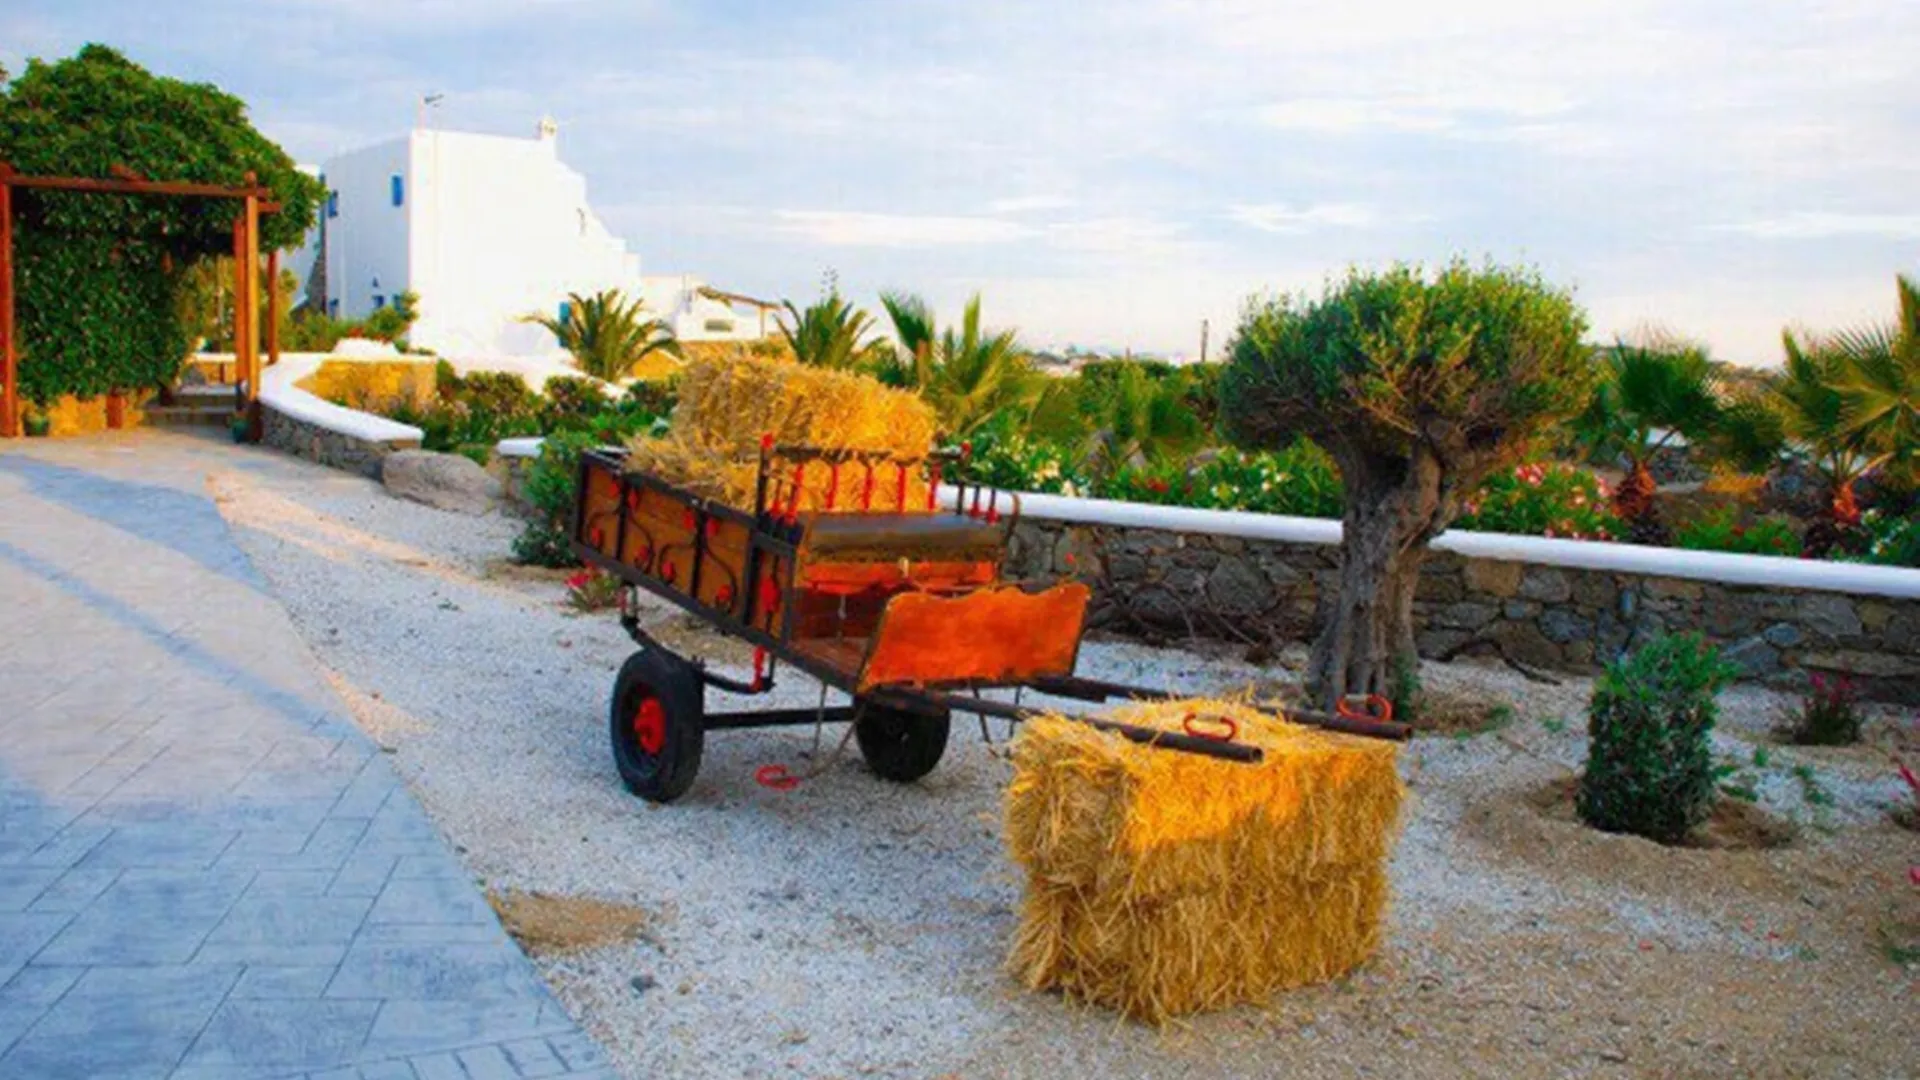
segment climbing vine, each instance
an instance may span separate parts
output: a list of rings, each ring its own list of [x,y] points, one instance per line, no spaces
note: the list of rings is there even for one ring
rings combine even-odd
[[[16,307],[22,396],[41,404],[65,394],[88,397],[168,383],[176,376],[191,341],[178,297],[187,271],[200,260],[230,253],[237,199],[15,190]],[[218,88],[154,75],[111,48],[90,44],[70,58],[53,62],[30,60],[22,74],[0,86],[0,158],[22,174],[114,178],[130,174],[151,180],[241,185],[250,171],[282,209],[261,219],[262,250],[296,246],[310,227],[322,191],[319,182],[297,170],[288,155],[248,123],[244,102]]]

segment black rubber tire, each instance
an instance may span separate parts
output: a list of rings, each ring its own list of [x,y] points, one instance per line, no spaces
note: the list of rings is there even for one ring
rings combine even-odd
[[[622,666],[613,689],[610,712],[610,734],[615,765],[626,788],[635,795],[656,803],[669,803],[688,791],[699,771],[704,747],[704,685],[691,665],[670,653],[655,649],[641,649],[630,656]],[[657,700],[663,713],[663,737],[656,753],[644,749],[634,721],[648,698]]]
[[[942,758],[950,734],[950,715],[944,711],[937,713],[917,712],[887,707],[868,702],[855,729],[855,737],[864,760],[877,777],[899,783],[911,783],[931,772]]]

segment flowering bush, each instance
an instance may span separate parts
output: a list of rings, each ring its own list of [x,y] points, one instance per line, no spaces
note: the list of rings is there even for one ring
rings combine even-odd
[[[1610,492],[1606,483],[1590,471],[1562,463],[1531,462],[1489,477],[1469,501],[1454,524],[1456,528],[1559,538],[1608,540],[1621,534],[1624,526],[1608,507]]]
[[[587,568],[567,578],[567,603],[577,611],[588,612],[604,610],[616,606],[623,583],[615,576]]]
[[[1731,507],[1722,507],[1675,528],[1674,537],[1677,546],[1687,549],[1784,556],[1799,556],[1803,548],[1801,538],[1785,523],[1774,519],[1761,519],[1751,524],[1742,524],[1739,513]]]
[[[1858,707],[1860,696],[1858,687],[1845,676],[1829,676],[1816,672],[1811,676],[1810,687],[1787,725],[1785,733],[1792,742],[1802,745],[1849,745],[1860,741],[1862,719]]]
[[[1920,567],[1920,514],[1912,515],[1887,513],[1874,508],[1862,515],[1861,528],[1864,534],[1864,553],[1859,557],[1862,561],[1899,566]]]
[[[1339,519],[1344,507],[1344,490],[1338,471],[1325,451],[1309,441],[1301,440],[1284,450],[1249,454],[1229,448],[1189,469],[1177,464],[1120,471],[1099,495],[1130,501],[1263,513]]]
[[[1044,441],[1030,440],[1024,434],[984,432],[974,442],[972,455],[960,471],[960,477],[971,483],[978,483],[1013,491],[1083,496],[1089,493],[1091,485],[1080,465],[1066,449]]]

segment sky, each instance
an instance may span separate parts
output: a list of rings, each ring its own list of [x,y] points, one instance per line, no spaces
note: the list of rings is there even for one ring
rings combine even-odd
[[[1204,319],[1215,356],[1251,295],[1319,289],[1349,268],[1464,258],[1531,264],[1585,304],[1596,341],[1655,327],[1705,341],[1722,360],[1777,364],[1783,326],[1842,327],[1891,317],[1896,273],[1920,273],[1920,2],[1908,0],[1118,0],[1021,4],[1007,0],[721,0],[8,0],[0,6],[0,63],[11,69],[100,40],[159,73],[218,84],[249,101],[253,122],[305,163],[400,133],[413,124],[422,94],[444,94],[431,122],[445,129],[531,135],[543,114],[560,121],[562,158],[587,176],[591,203],[652,274],[691,273],[746,295],[811,300],[830,271],[845,294],[872,308],[879,289],[917,290],[948,316],[979,291],[988,323],[1017,327],[1028,344],[1197,354]]]

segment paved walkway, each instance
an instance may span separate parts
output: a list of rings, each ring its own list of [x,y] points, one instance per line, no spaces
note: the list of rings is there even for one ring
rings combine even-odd
[[[268,587],[233,542],[203,483],[207,469],[259,466],[261,453],[191,436],[146,432],[84,440],[0,442],[0,1078],[205,1078],[305,1076],[345,1079],[612,1076],[596,1046],[567,1019],[376,747],[353,726]]]

